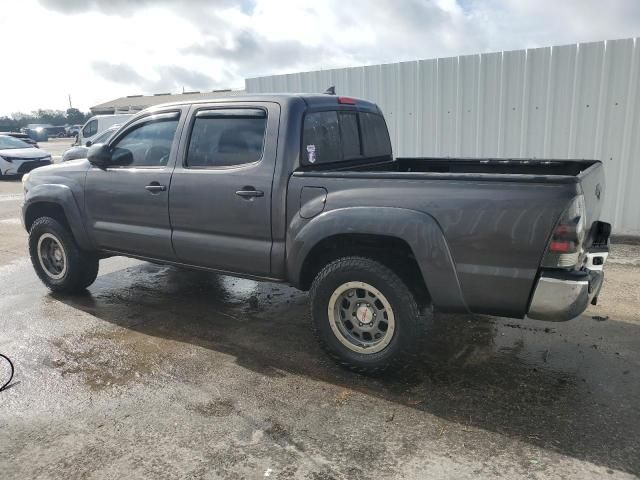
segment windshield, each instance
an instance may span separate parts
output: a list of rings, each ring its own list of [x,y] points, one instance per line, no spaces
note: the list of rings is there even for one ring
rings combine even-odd
[[[32,146],[19,139],[13,137],[7,136],[0,136],[0,150],[5,149],[12,149],[29,148]]]
[[[102,133],[97,136],[96,137],[96,138],[91,142],[95,144],[98,143],[106,143],[107,141],[117,129],[108,129]]]

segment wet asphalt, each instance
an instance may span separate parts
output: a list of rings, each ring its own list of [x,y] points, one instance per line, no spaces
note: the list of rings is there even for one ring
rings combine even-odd
[[[367,479],[392,478],[638,478],[640,468],[640,247],[617,245],[606,269],[608,277],[598,306],[592,307],[580,318],[563,324],[487,317],[433,315],[421,352],[405,368],[375,379],[343,371],[324,356],[310,332],[307,295],[281,284],[261,283],[118,258],[102,261],[99,278],[84,295],[69,297],[50,294],[35,277],[26,252],[26,235],[17,220],[19,181],[1,181],[0,190],[0,351],[13,359],[17,371],[11,387],[0,393],[0,479],[74,478]]]

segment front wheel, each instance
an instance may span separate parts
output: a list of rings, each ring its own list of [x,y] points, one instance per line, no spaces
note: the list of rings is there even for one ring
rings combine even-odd
[[[99,263],[97,256],[80,249],[72,235],[61,223],[51,217],[41,217],[34,222],[29,232],[29,250],[32,263],[37,275],[46,286],[53,291],[64,293],[76,293],[83,290],[94,282],[97,276]]]
[[[414,351],[418,343],[420,334],[418,305],[410,290],[397,274],[383,264],[368,258],[358,257],[346,257],[334,261],[325,266],[315,279],[310,290],[312,321],[315,333],[321,345],[328,354],[342,366],[363,373],[377,373],[399,363]]]

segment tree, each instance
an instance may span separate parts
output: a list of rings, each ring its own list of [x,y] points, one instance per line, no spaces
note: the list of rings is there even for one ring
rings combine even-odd
[[[2,129],[6,129],[17,130],[29,124],[43,124],[62,125],[69,124],[73,125],[78,124],[82,124],[90,117],[90,113],[84,113],[75,108],[68,108],[66,112],[59,110],[39,109],[30,113],[16,112],[12,113],[10,117],[0,117],[0,125],[2,125]]]
[[[79,124],[83,124],[86,120],[86,115],[76,108],[70,108],[66,110],[66,122],[72,125]]]
[[[56,125],[64,125],[66,122],[66,117],[64,112],[60,110],[47,110],[40,109],[35,112],[32,112],[33,115],[41,120],[37,123],[42,123]]]

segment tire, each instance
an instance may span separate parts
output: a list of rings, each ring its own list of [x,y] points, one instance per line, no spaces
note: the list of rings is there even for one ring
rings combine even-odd
[[[315,278],[310,290],[312,327],[322,349],[341,366],[360,373],[377,374],[395,366],[400,367],[406,359],[414,353],[423,331],[418,305],[410,289],[393,270],[372,259],[352,256],[338,259],[325,266]],[[383,332],[385,320],[387,325]]]
[[[79,248],[70,231],[55,219],[48,217],[41,217],[34,222],[29,232],[29,252],[33,266],[40,279],[51,291],[68,294],[82,292],[95,281],[98,273],[99,261],[97,256]],[[52,254],[52,250],[61,253]]]

